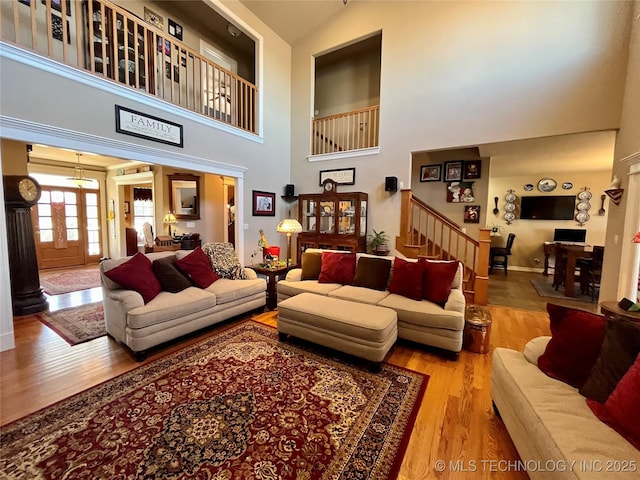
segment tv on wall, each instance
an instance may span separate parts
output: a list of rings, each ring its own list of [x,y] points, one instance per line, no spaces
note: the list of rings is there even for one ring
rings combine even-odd
[[[521,196],[520,219],[545,220],[572,220],[574,216],[576,201],[576,195],[571,195],[567,196]]]

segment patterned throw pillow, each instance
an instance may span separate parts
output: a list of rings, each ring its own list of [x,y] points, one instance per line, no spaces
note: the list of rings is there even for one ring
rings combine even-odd
[[[223,278],[232,279],[246,279],[247,277],[245,272],[239,261],[238,257],[232,244],[230,243],[211,242],[204,245],[202,249],[209,258],[214,271],[218,275]]]

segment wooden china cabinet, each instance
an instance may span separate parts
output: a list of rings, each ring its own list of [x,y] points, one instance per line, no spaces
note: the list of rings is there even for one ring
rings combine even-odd
[[[297,241],[298,248],[297,257],[298,264],[300,264],[302,253],[308,248],[320,248],[358,252],[366,251],[366,238],[368,203],[368,194],[360,192],[337,193],[338,184],[332,180],[324,180],[322,193],[314,194],[299,194],[299,216],[302,227],[302,232],[298,234]]]

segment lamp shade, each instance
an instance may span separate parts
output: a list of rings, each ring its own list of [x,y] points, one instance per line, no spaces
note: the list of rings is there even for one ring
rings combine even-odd
[[[163,224],[168,225],[174,225],[178,223],[176,218],[174,214],[173,213],[169,213],[165,215],[163,219]]]
[[[298,233],[302,231],[302,226],[297,220],[293,219],[284,219],[278,224],[277,228],[277,232],[282,233]]]

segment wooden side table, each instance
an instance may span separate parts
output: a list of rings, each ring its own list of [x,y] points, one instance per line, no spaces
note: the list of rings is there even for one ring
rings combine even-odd
[[[297,267],[297,265],[290,265],[289,267],[269,268],[259,264],[257,265],[251,265],[247,267],[254,270],[259,275],[266,277],[267,281],[267,306],[270,310],[274,310],[277,306],[277,298],[276,285],[281,276],[285,276],[290,270]]]
[[[475,305],[468,305],[465,314],[465,324],[463,336],[463,347],[471,352],[483,354],[488,353],[490,345],[490,336],[492,321],[489,311],[483,307]]]
[[[614,301],[603,301],[599,305],[603,314],[607,319],[618,318],[616,317],[623,318],[629,320],[640,322],[640,312],[630,312],[622,309],[618,306],[618,302]]]

